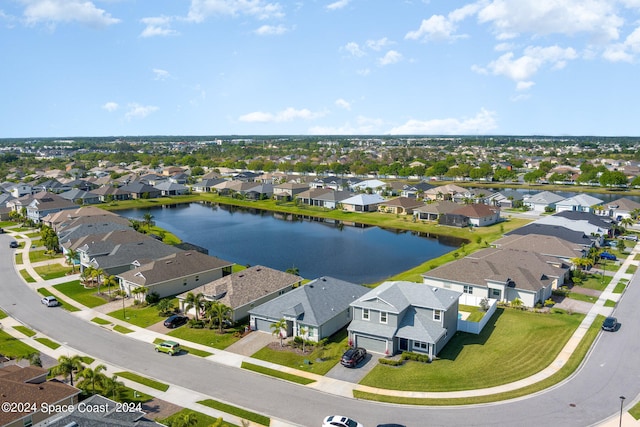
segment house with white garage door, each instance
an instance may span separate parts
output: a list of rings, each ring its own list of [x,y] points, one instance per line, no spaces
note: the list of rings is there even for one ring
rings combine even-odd
[[[351,305],[353,312],[353,319],[348,328],[350,345],[364,348],[371,352],[392,355],[405,351],[417,352],[427,354],[432,358],[437,355],[457,331],[458,313],[458,300],[462,294],[456,291],[428,286],[423,284],[403,281],[389,281],[382,284],[356,300]]]

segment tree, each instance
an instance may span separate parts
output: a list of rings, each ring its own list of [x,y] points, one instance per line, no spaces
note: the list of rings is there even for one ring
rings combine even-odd
[[[299,329],[299,335],[301,336],[302,340],[302,351],[304,354],[305,350],[305,345],[308,331],[306,327],[302,326],[300,326]]]
[[[92,281],[93,277],[94,277],[93,273],[95,269],[91,266],[84,268],[80,276],[82,282],[85,288],[89,286],[89,282]]]
[[[104,377],[102,387],[103,393],[106,397],[110,396],[112,400],[117,400],[122,392],[124,387],[124,383],[118,380],[117,374],[110,377]]]
[[[625,174],[619,171],[605,171],[600,175],[600,179],[599,181],[601,186],[606,187],[615,187],[626,186],[628,183],[628,179]]]
[[[149,212],[151,211],[147,211],[143,216],[142,224],[146,226],[148,231],[151,231],[151,227],[156,223],[152,220],[154,220],[154,216]]]
[[[93,269],[92,276],[97,280],[98,294],[102,294],[101,293],[100,287],[102,283],[102,278],[104,274],[104,270],[101,268]]]
[[[287,269],[285,272],[291,274],[295,275],[299,275],[299,268],[294,266],[291,266],[293,267]]]
[[[172,420],[169,427],[186,427],[193,426],[198,424],[198,420],[197,415],[193,412],[189,411],[185,411],[185,412],[181,414]]]
[[[120,296],[122,299],[123,319],[126,319],[125,302],[125,298],[127,297],[127,293],[124,290],[120,289],[113,294],[116,296]]]
[[[204,300],[204,295],[201,293],[194,294],[193,292],[189,292],[186,297],[185,300],[186,305],[185,312],[188,312],[191,308],[195,308],[195,317],[196,323],[198,320],[198,315]]]
[[[109,297],[111,297],[111,286],[116,286],[120,283],[115,275],[108,275],[103,283],[107,286]]]
[[[58,237],[55,231],[51,227],[47,226],[43,226],[41,230],[41,236],[42,244],[50,251],[59,251],[59,244]]]
[[[66,263],[72,267],[72,273],[76,272],[75,271],[75,262],[78,256],[78,252],[71,248],[67,250],[66,255]]]
[[[84,378],[78,385],[78,387],[86,391],[87,391],[89,384],[91,387],[91,392],[95,394],[96,388],[96,384],[102,387],[106,377],[102,372],[108,368],[103,364],[99,364],[93,369],[87,367],[79,374]]]
[[[51,370],[54,375],[63,375],[65,378],[70,377],[70,385],[73,386],[74,384],[73,377],[73,373],[83,370],[84,368],[82,361],[82,359],[79,355],[69,356],[62,355],[58,359],[58,365]]]
[[[287,327],[287,321],[283,318],[280,319],[280,320],[275,323],[270,324],[270,328],[273,330],[272,335],[277,335],[280,340],[280,344],[282,348],[284,346],[283,341],[284,337],[282,332],[283,328],[285,331]]]
[[[146,295],[149,290],[147,287],[143,286],[138,286],[131,291],[134,296],[135,300],[136,299],[140,298],[141,301],[144,301]]]
[[[165,316],[169,315],[170,314],[174,311],[174,307],[171,299],[169,298],[162,298],[157,304],[157,308],[159,312],[160,315]]]
[[[205,312],[210,321],[210,325],[217,323],[220,333],[222,333],[224,324],[227,321],[231,318],[231,308],[222,303],[215,301],[208,303]]]

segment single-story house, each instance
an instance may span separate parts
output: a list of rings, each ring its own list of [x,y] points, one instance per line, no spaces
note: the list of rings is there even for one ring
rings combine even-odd
[[[358,212],[371,212],[377,210],[378,205],[385,202],[385,199],[381,196],[377,194],[359,194],[343,200],[340,202],[342,206],[345,211]]]
[[[296,275],[258,265],[217,279],[191,289],[192,294],[202,293],[205,301],[217,301],[231,308],[232,312],[230,321],[236,322],[248,316],[249,310],[288,292],[301,284],[302,278]],[[185,301],[189,292],[182,292],[178,297],[180,307],[184,312],[187,305]]]
[[[414,198],[406,197],[403,196],[388,200],[378,206],[378,211],[386,213],[390,213],[398,215],[412,215],[415,209],[419,208],[425,205],[425,203]]]
[[[502,208],[513,208],[521,206],[523,201],[524,197],[523,193],[518,191],[514,190],[505,189],[494,193],[490,195],[487,199],[489,204],[501,207]]]
[[[462,205],[449,201],[445,200],[441,200],[430,203],[425,204],[422,206],[415,209],[413,213],[417,219],[435,221],[439,220],[440,216],[445,214],[450,213],[460,208]]]
[[[264,332],[273,333],[271,325],[283,318],[287,321],[286,336],[299,336],[306,340],[317,341],[330,336],[346,326],[352,319],[350,305],[354,300],[367,293],[370,289],[360,285],[325,276],[321,277],[254,308],[249,311],[251,329]]]
[[[427,190],[423,193],[425,199],[434,200],[452,200],[454,196],[459,193],[464,193],[467,191],[465,188],[458,186],[454,184],[447,184],[439,186]]]
[[[297,195],[309,189],[308,184],[289,182],[281,184],[275,185],[273,187],[273,194],[274,198],[278,200],[282,200],[291,201]]]
[[[296,196],[296,200],[300,202],[299,203],[312,206],[323,206],[323,202],[317,198],[322,195],[329,194],[333,193],[335,191],[329,188],[321,188],[311,188],[300,193]]]
[[[581,193],[569,198],[560,201],[555,204],[557,212],[569,211],[588,212],[593,212],[595,206],[599,206],[603,205],[604,201],[596,197],[586,194]]]
[[[444,215],[439,219],[439,223],[447,225],[474,226],[479,227],[492,225],[500,221],[500,208],[495,206],[491,206],[484,204],[472,204],[461,206],[457,209]],[[458,222],[458,218],[464,218],[461,225]],[[454,219],[453,223],[449,218],[450,217]]]
[[[535,212],[544,212],[547,207],[551,208],[555,210],[556,208],[556,203],[557,203],[565,199],[565,197],[556,194],[548,191],[545,191],[531,195],[525,195],[523,199],[523,205],[528,207],[531,210]]]
[[[416,198],[422,198],[424,192],[435,187],[435,186],[426,182],[420,182],[413,184],[405,184],[402,189],[400,195],[402,196]]]
[[[161,191],[155,187],[140,181],[136,182],[131,182],[121,187],[120,186],[121,190],[129,192],[131,199],[147,199],[156,198],[161,195]]]
[[[624,218],[628,218],[632,217],[632,212],[640,212],[640,203],[634,201],[627,198],[621,198],[610,202],[606,203],[607,213],[612,219],[620,220]]]
[[[195,192],[212,192],[215,190],[214,186],[223,182],[227,180],[221,178],[203,178],[202,180],[192,185],[192,190]]]
[[[461,295],[458,291],[438,288],[417,283],[401,281],[384,282],[350,304],[353,311],[353,319],[348,328],[349,345],[363,347],[369,351],[392,356],[398,352],[407,351],[429,354],[430,359],[437,355],[457,331],[458,313],[458,301]]]
[[[146,294],[155,292],[162,298],[190,291],[199,288],[203,283],[207,283],[231,274],[233,263],[195,251],[178,251],[177,252],[138,266],[137,268],[121,273],[117,276],[120,281],[120,288],[130,295],[136,295],[135,288],[146,287],[148,291],[144,294],[140,294],[140,298],[144,298]]]
[[[189,188],[182,184],[175,183],[168,180],[159,183],[153,186],[160,192],[161,196],[171,196],[187,194],[189,192]]]

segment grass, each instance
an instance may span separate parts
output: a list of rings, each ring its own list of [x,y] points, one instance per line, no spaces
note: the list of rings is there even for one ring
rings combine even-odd
[[[636,420],[640,419],[640,402],[639,402],[635,405],[628,411],[631,416]]]
[[[639,261],[640,261],[640,254],[636,254],[634,258],[634,260]]]
[[[45,280],[49,280],[58,278],[66,276],[67,274],[71,272],[71,267],[64,266],[58,263],[53,264],[49,264],[44,266],[34,267],[35,272],[41,277]]]
[[[196,343],[217,349],[223,350],[240,339],[240,336],[233,336],[237,329],[228,330],[223,334],[219,334],[217,329],[210,329],[206,328],[200,329],[191,328],[184,326],[179,328],[175,329],[168,333],[168,335],[179,339]]]
[[[466,320],[470,322],[480,322],[484,316],[486,312],[480,307],[464,305],[459,305],[459,311],[467,312],[469,315]]]
[[[182,409],[182,410],[174,414],[169,417],[162,420],[156,420],[159,422],[167,426],[178,425],[175,421],[187,414],[194,414],[196,420],[195,424],[192,424],[193,427],[208,427],[214,425],[218,420],[215,418],[205,414],[188,409]],[[224,422],[219,427],[238,427],[233,424]]]
[[[134,332],[134,331],[123,326],[119,325],[115,325],[112,329],[122,334],[126,334]]]
[[[61,307],[66,310],[72,312],[80,311],[80,309],[76,307],[71,305],[64,300],[56,296],[56,298],[58,301]],[[53,295],[50,291],[43,287],[36,289],[38,293],[44,296],[53,296]]]
[[[604,304],[604,307],[614,307],[616,306],[616,302],[612,300],[608,299],[607,299]]]
[[[21,269],[23,270],[19,270],[19,273],[24,280],[28,283],[35,283],[36,281],[27,271],[26,269]]]
[[[626,271],[626,274],[635,274],[637,270],[637,266],[635,265],[629,265],[629,266]]]
[[[91,319],[91,321],[100,325],[108,325],[112,323],[112,322],[98,317],[94,317],[96,318]]]
[[[86,288],[81,284],[79,280],[75,280],[54,286],[54,288],[68,297],[87,307],[92,308],[108,303],[106,299],[96,295],[98,290],[94,288]]]
[[[189,354],[195,355],[201,357],[207,357],[213,355],[213,353],[193,348],[181,345],[182,350],[188,353]],[[154,344],[156,344],[160,343],[164,341],[163,339],[158,338],[154,340]]]
[[[264,367],[259,365],[252,364],[247,362],[242,362],[241,368],[249,370],[255,372],[267,375],[272,377],[281,379],[298,384],[307,385],[315,382],[314,380],[299,376]]]
[[[626,287],[626,283],[622,281],[620,281],[615,287],[613,291],[613,293],[619,294],[623,293],[623,292]]]
[[[124,378],[164,392],[168,390],[169,385],[160,382],[146,377],[144,377],[134,373],[125,371],[114,373],[119,377]]]
[[[201,400],[196,403],[224,412],[228,414],[234,415],[242,419],[246,420],[265,426],[269,426],[271,421],[269,417],[259,414],[231,405],[211,399]]]
[[[51,255],[48,250],[37,250],[29,251],[29,258],[31,263],[33,263],[50,260],[64,257],[61,253],[58,253]]]
[[[387,396],[354,390],[353,394],[355,398],[365,399],[374,401],[398,404],[427,405],[433,406],[452,405],[461,405],[480,404],[500,401],[517,398],[535,393],[548,388],[556,384],[569,377],[580,365],[599,333],[604,316],[598,315],[593,322],[569,359],[556,373],[545,379],[534,384],[515,390],[490,395],[462,398],[415,398],[392,396]]]
[[[441,352],[436,360],[430,364],[409,361],[400,367],[395,367],[379,364],[362,380],[360,384],[395,390],[440,392],[477,389],[505,384],[528,377],[544,369],[554,360],[584,318],[582,314],[567,314],[557,309],[553,314],[536,313],[512,309],[499,308],[479,335],[457,332]],[[477,375],[488,366],[501,366],[491,376]]]
[[[158,309],[154,304],[149,306],[134,306],[126,307],[124,314],[121,308],[107,314],[108,315],[140,327],[145,328],[164,320],[166,318],[159,315]],[[177,305],[177,299],[173,299],[174,306]]]
[[[8,317],[8,316],[4,311],[0,310],[0,320]]]
[[[13,326],[13,328],[25,335],[29,337],[32,337],[36,335],[36,332],[31,329],[27,327],[22,325],[17,325],[19,326]]]
[[[38,337],[40,338],[35,338],[35,340],[48,347],[55,350],[61,346],[61,344],[55,342],[47,338],[43,337]]]
[[[82,356],[81,358],[83,363],[87,365],[88,365],[92,364],[95,360],[94,358],[87,356]]]
[[[592,296],[583,294],[576,292],[570,292],[568,296],[570,298],[574,300],[586,302],[590,303],[594,303],[600,298],[597,296]]]
[[[261,360],[320,375],[324,375],[338,363],[342,355],[348,347],[346,328],[331,336],[324,347],[318,347],[306,354],[300,354],[290,351],[280,351],[271,349],[267,346],[254,353],[251,357]],[[306,364],[305,359],[311,362]]]
[[[587,278],[580,286],[587,289],[602,291],[606,288],[612,279],[612,276],[604,276],[604,281],[602,275],[598,274],[598,275],[594,274],[590,274]]]
[[[30,355],[39,353],[36,349],[24,343],[20,340],[12,336],[4,331],[0,330],[0,346],[3,355],[12,359],[27,359]]]

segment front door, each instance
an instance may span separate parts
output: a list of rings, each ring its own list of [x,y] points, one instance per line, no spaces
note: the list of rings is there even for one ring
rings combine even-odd
[[[399,341],[399,350],[402,351],[408,351],[408,339],[404,338],[400,338]]]

